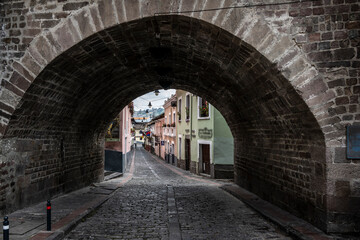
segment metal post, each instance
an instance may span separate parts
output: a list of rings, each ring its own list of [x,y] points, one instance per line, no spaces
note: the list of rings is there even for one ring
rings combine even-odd
[[[51,203],[49,199],[47,202],[47,231],[51,231]]]
[[[8,217],[6,216],[4,217],[3,228],[3,239],[5,240],[9,240],[9,224]]]

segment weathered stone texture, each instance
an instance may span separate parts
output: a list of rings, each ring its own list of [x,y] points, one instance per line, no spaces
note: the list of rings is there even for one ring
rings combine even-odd
[[[359,169],[359,160],[350,160],[346,158],[345,143],[346,145],[345,130],[346,125],[357,123],[358,108],[353,104],[358,104],[359,94],[357,91],[360,73],[360,68],[355,65],[360,61],[357,55],[360,37],[360,28],[358,24],[359,8],[359,1],[331,1],[325,0],[323,1],[317,1],[307,7],[299,6],[298,10],[295,7],[290,9],[290,15],[294,17],[293,21],[304,26],[305,36],[303,31],[295,31],[294,34],[306,37],[308,41],[298,42],[321,73],[329,89],[333,90],[335,94],[334,98],[326,100],[328,107],[328,117],[319,122],[324,130],[328,145],[333,147],[332,154],[328,154],[327,177],[329,186],[335,184],[335,191],[329,190],[327,200],[329,215],[328,222],[338,222],[339,224],[329,224],[327,230],[330,231],[352,231],[360,226],[353,224],[359,220],[352,217],[354,213],[359,213],[354,207],[360,203],[359,197],[349,197],[350,189],[349,182],[356,181],[360,176],[357,174],[337,174],[340,172],[346,172],[351,169]],[[346,218],[346,212],[350,213]],[[344,209],[344,205],[349,207]]]
[[[1,81],[0,130],[11,149],[17,144],[12,138],[25,139],[47,146],[52,150],[12,151],[1,154],[5,158],[14,155],[17,160],[3,162],[6,179],[1,191],[14,201],[11,206],[20,206],[30,196],[40,200],[41,193],[53,195],[69,189],[66,184],[58,183],[63,175],[67,183],[71,177],[82,176],[75,182],[77,187],[95,180],[100,176],[102,154],[97,136],[120,108],[137,96],[159,87],[157,67],[171,67],[175,78],[173,86],[191,91],[205,97],[219,109],[227,120],[235,138],[235,181],[260,196],[306,219],[327,231],[360,231],[360,226],[355,225],[354,212],[358,213],[360,169],[360,160],[348,160],[345,154],[345,129],[347,125],[359,123],[360,65],[359,39],[360,35],[360,4],[358,0],[322,0],[292,4],[231,9],[218,11],[183,13],[184,16],[154,14],[160,12],[197,10],[238,5],[249,1],[171,1],[153,1],[97,0],[17,1],[3,0],[0,4],[0,77]],[[156,33],[160,33],[162,46],[171,47],[171,56],[161,62],[152,57],[148,49],[159,45]],[[59,135],[64,135],[66,161],[61,164],[62,154],[58,152]],[[30,194],[16,201],[13,191]],[[17,166],[26,166],[25,173],[13,174]],[[87,166],[86,174],[81,169],[88,158],[95,164]],[[78,137],[84,132],[92,132],[82,138],[86,142],[81,142]],[[66,168],[71,168],[70,175],[63,174]],[[119,24],[135,18],[139,21]],[[196,166],[191,166],[191,171],[196,172]]]
[[[0,204],[2,212],[9,212],[18,208],[41,201],[48,198],[67,192],[100,180],[103,175],[103,163],[102,159],[103,151],[101,145],[95,146],[92,141],[87,143],[80,139],[78,135],[67,135],[67,136],[39,140],[31,139],[1,140],[0,165],[2,173],[1,182],[1,195]]]

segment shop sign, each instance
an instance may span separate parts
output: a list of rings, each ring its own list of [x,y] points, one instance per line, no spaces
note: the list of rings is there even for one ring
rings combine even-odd
[[[207,139],[212,138],[212,129],[202,128],[204,129],[199,129],[198,132],[199,138]]]

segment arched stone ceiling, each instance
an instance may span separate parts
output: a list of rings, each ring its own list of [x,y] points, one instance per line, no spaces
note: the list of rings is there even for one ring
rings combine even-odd
[[[302,135],[306,138],[316,137],[322,140],[322,135],[317,122],[300,96],[273,64],[253,48],[230,33],[204,21],[182,16],[163,16],[155,18],[151,17],[115,26],[92,35],[69,49],[54,60],[39,74],[25,94],[11,120],[5,136],[26,136],[33,133],[46,135],[50,131],[54,132],[72,129],[79,129],[100,133],[121,108],[138,96],[153,90],[162,88],[159,83],[163,79],[171,79],[172,83],[171,88],[184,89],[206,98],[222,112],[236,136],[236,131],[259,131],[266,135],[271,131],[288,131]]]

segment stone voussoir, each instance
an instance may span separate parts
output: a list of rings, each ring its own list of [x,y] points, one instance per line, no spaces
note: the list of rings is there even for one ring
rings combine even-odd
[[[113,1],[114,0],[103,0],[98,3],[98,7],[100,15],[104,28],[107,28],[115,25],[118,24],[118,19],[115,5]]]
[[[78,28],[81,35],[82,39],[84,39],[97,32],[95,25],[91,16],[90,10],[87,8],[81,11],[80,11],[73,15],[72,21],[75,26],[76,24]]]
[[[34,59],[28,51],[21,60],[21,64],[26,68],[33,77],[35,77],[41,72],[42,68]]]

